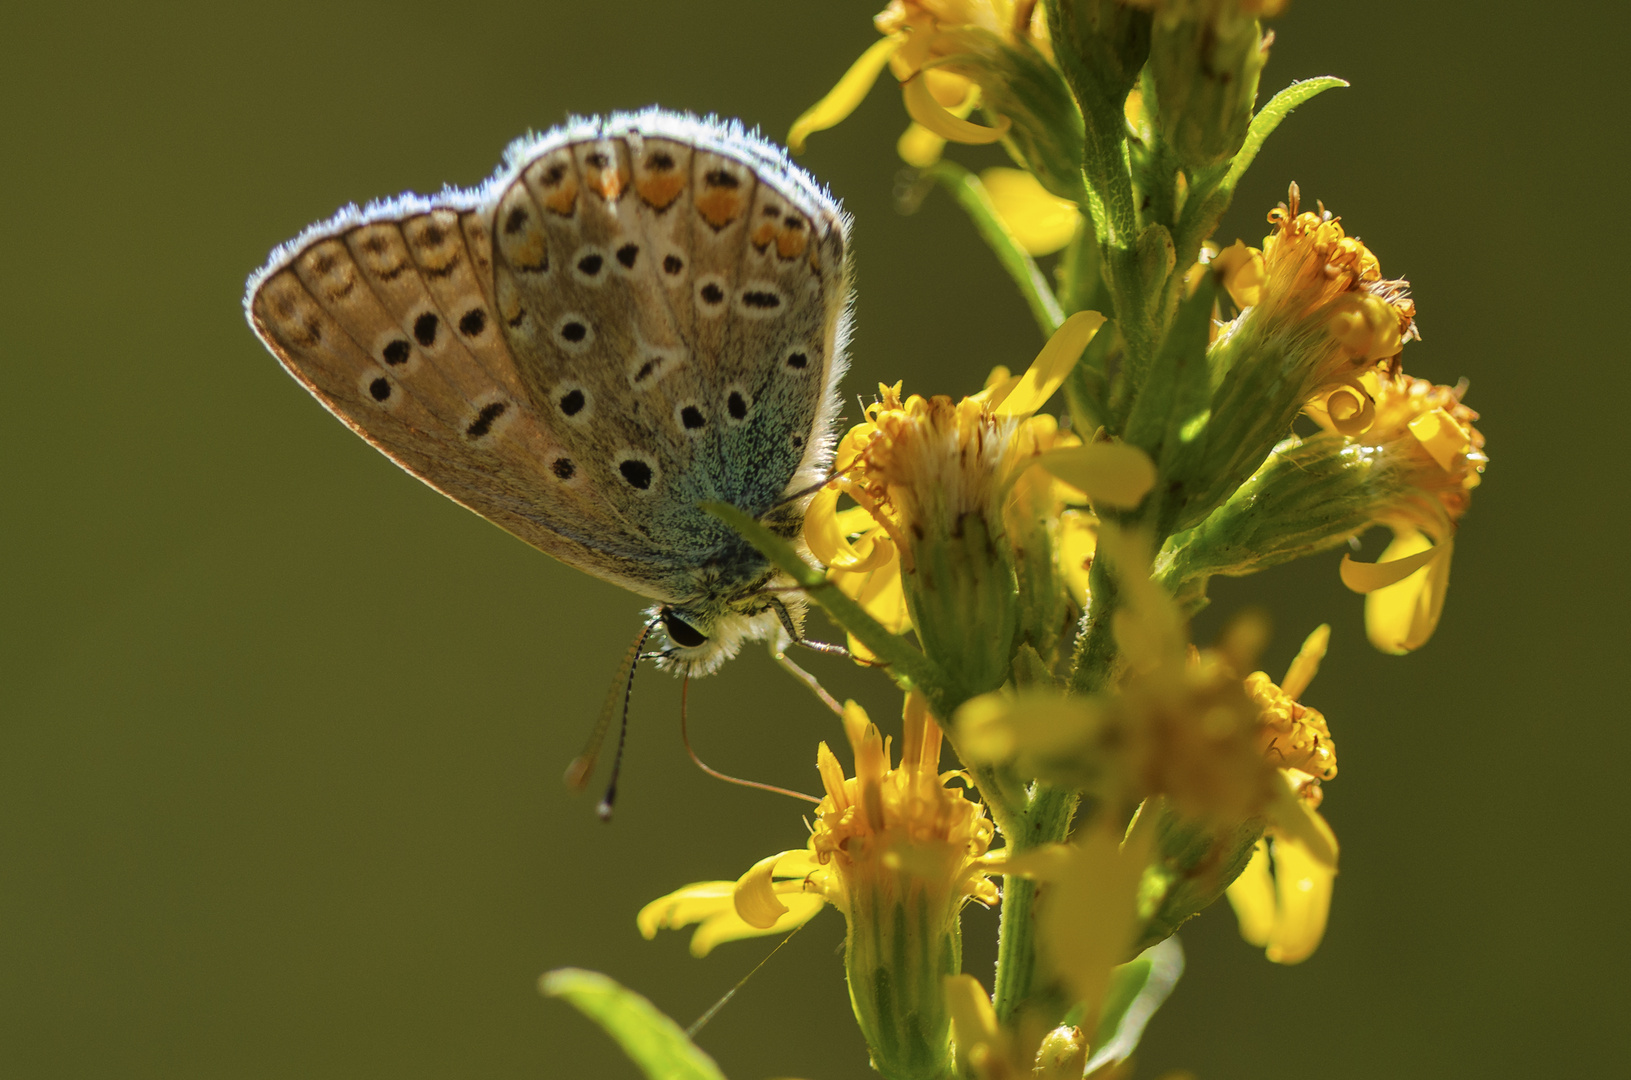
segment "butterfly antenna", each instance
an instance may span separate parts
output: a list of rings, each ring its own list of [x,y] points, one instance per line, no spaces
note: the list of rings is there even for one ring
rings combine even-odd
[[[724,995],[689,1027],[685,1031],[687,1038],[693,1038],[724,1007],[761,968],[808,923],[802,923],[797,926],[763,958],[760,962],[738,981],[736,985]]]
[[[609,821],[626,732],[634,675],[646,641],[660,621],[655,618],[643,627],[618,669],[583,751],[573,760],[566,771],[565,782],[575,791],[585,787],[598,759],[600,750],[613,717],[621,713],[620,732],[610,785],[598,811],[602,819]]]
[[[681,712],[681,734],[685,750],[695,765],[709,776],[728,783],[753,789],[782,795],[820,805],[820,798],[766,783],[732,777],[710,767],[700,759],[690,744],[688,734],[688,692],[690,679],[687,675],[682,685]]]

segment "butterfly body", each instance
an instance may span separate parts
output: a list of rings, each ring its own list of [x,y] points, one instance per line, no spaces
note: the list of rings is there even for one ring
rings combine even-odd
[[[481,188],[349,208],[278,249],[250,282],[246,305],[251,325],[287,370],[352,429],[425,483],[562,561],[655,600],[669,641],[666,664],[688,674],[710,671],[745,641],[794,634],[802,607],[779,600],[780,575],[736,533],[700,508],[706,501],[728,502],[791,539],[800,535],[806,493],[830,468],[849,305],[848,222],[838,205],[779,150],[731,126],[654,111],[575,123],[513,144],[500,171]]]

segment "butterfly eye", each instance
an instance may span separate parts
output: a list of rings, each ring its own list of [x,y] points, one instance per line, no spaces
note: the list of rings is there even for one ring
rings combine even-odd
[[[667,634],[674,643],[685,648],[693,648],[703,645],[708,641],[708,637],[677,617],[671,609],[663,609],[661,616]]]

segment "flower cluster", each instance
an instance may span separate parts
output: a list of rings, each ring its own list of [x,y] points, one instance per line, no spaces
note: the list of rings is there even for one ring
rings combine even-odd
[[[1281,0],[892,0],[874,21],[881,37],[792,128],[792,148],[843,120],[889,70],[912,122],[896,145],[915,199],[943,189],[966,211],[1042,327],[1046,343],[1023,375],[992,369],[982,388],[959,399],[884,385],[838,445],[832,474],[807,503],[802,536],[792,541],[744,515],[728,521],[847,634],[849,655],[906,693],[899,751],[853,702],[841,709],[855,770],[848,776],[824,742],[816,753],[824,789],[805,846],[767,856],[736,881],[697,882],[646,906],[640,930],[696,925],[690,947],[700,956],[722,941],[790,931],[829,905],[844,913],[850,1001],[876,1070],[888,1079],[1117,1077],[1183,965],[1175,931],[1226,896],[1245,940],[1278,964],[1309,959],[1324,935],[1340,848],[1319,807],[1339,768],[1331,722],[1305,698],[1333,634],[1320,624],[1278,681],[1257,667],[1271,633],[1262,617],[1241,613],[1212,642],[1194,643],[1188,620],[1208,603],[1208,582],[1343,548],[1380,526],[1394,539],[1374,563],[1342,555],[1341,581],[1365,596],[1366,635],[1385,654],[1422,649],[1441,620],[1454,545],[1489,458],[1464,391],[1404,374],[1406,346],[1420,336],[1407,282],[1384,277],[1378,255],[1321,204],[1307,209],[1294,183],[1259,248],[1212,239],[1246,168],[1285,115],[1341,80],[1309,79],[1257,101]],[[961,970],[961,910],[971,901],[1001,908],[998,964],[990,986]],[[1013,166],[972,171],[952,161],[956,144],[1000,144]],[[959,767],[940,771],[943,741]]]

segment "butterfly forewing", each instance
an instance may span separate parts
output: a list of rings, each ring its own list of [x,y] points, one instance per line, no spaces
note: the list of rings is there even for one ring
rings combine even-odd
[[[721,584],[717,571],[702,585],[696,571],[728,539],[721,525],[698,508],[706,500],[724,500],[757,516],[820,476],[829,463],[847,300],[846,222],[835,203],[773,148],[733,128],[652,112],[573,126],[511,147],[508,166],[479,191],[400,199],[362,212],[348,210],[282,249],[250,283],[250,322],[287,369],[344,421],[403,467],[462,504],[559,559],[658,600],[680,602]]]

